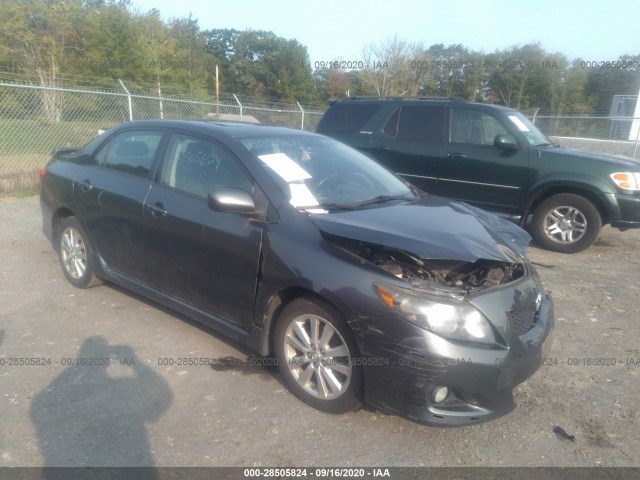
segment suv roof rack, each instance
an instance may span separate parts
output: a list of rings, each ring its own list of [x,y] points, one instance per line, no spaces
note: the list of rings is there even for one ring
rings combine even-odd
[[[337,101],[379,100],[402,101],[422,101],[445,100],[456,102],[470,103],[468,100],[461,97],[453,96],[350,96]]]

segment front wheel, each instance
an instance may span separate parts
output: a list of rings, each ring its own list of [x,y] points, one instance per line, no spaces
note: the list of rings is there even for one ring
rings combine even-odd
[[[579,195],[573,194],[559,194],[550,197],[543,201],[535,210],[532,221],[532,235],[539,245],[549,250],[564,253],[574,253],[582,251],[592,245],[598,237],[602,226],[602,220],[599,212],[592,202]]]
[[[67,280],[73,285],[80,288],[87,288],[101,284],[100,279],[95,276],[90,253],[89,241],[84,229],[78,220],[74,217],[62,218],[58,227],[58,241],[57,248],[60,264]]]
[[[274,332],[274,348],[278,361],[278,367],[291,391],[304,402],[320,410],[331,413],[343,413],[354,410],[359,407],[363,380],[362,367],[354,363],[357,347],[350,330],[337,312],[329,305],[305,298],[299,298],[287,305],[280,316]]]

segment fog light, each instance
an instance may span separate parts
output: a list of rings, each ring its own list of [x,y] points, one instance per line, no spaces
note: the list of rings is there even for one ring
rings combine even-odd
[[[445,400],[448,395],[448,388],[444,386],[438,386],[433,390],[432,397],[434,403],[440,403]]]

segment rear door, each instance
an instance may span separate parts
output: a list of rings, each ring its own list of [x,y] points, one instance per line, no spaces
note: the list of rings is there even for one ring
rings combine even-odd
[[[443,145],[446,110],[444,106],[430,105],[410,105],[398,107],[390,116],[385,123],[383,129],[373,133],[371,153],[377,160],[391,170],[426,192],[437,193],[437,184]]]
[[[78,215],[85,224],[92,239],[100,255],[111,269],[142,282],[146,282],[144,251],[140,229],[140,223],[144,201],[150,189],[155,160],[159,153],[164,133],[164,129],[147,129],[141,128],[119,132],[100,147],[91,163],[85,165],[74,181],[74,198]]]
[[[175,132],[170,140],[164,165],[157,182],[151,188],[145,204],[143,220],[148,275],[154,287],[172,297],[246,329],[252,318],[266,205],[266,198],[232,152],[219,142],[185,133]],[[207,194],[218,188],[239,188],[251,193],[260,212],[252,215],[214,211],[208,207]]]
[[[517,150],[500,149],[494,146],[495,136],[499,134],[512,134],[510,127],[493,112],[461,106],[455,106],[450,109],[448,136],[448,142],[445,144],[439,179],[439,193],[444,196],[465,201],[487,209],[506,212],[517,212],[522,197],[534,174],[529,167],[528,149],[523,145]]]

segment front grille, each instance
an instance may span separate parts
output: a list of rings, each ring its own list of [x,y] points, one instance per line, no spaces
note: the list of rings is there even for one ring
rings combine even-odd
[[[522,335],[528,331],[533,325],[535,321],[535,312],[531,305],[527,307],[512,309],[507,312],[507,317],[511,323],[517,335]]]

